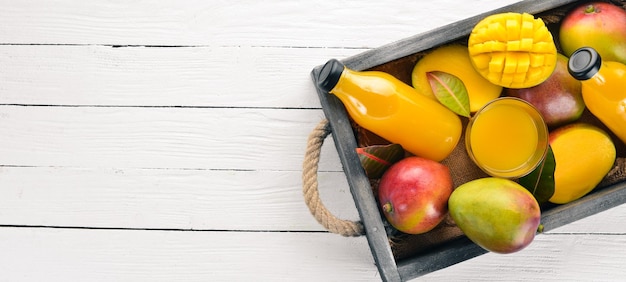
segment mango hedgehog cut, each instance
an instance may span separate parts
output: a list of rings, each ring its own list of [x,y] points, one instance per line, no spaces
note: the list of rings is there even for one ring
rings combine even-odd
[[[552,35],[542,20],[527,13],[516,13],[511,12],[492,15],[484,18],[473,28],[468,41],[468,48],[472,64],[481,75],[494,84],[509,88],[528,88],[539,84],[547,79],[555,69],[557,50]]]

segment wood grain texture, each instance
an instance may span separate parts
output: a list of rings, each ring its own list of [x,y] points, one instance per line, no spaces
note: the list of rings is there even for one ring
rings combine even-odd
[[[2,228],[0,232],[0,247],[5,253],[20,255],[0,256],[0,279],[8,281],[86,281],[204,281],[211,280],[246,281],[253,280],[294,281],[380,281],[364,238],[347,238],[325,233],[227,232],[193,232],[126,230],[109,230]],[[626,242],[626,237],[611,235],[558,235],[541,235],[527,248],[517,253],[508,255],[487,254],[422,277],[416,281],[526,281],[542,279],[542,281],[620,281],[626,273],[622,265],[614,262],[626,259],[626,253],[622,247]],[[608,253],[598,250],[614,250]]]
[[[197,0],[187,1],[183,4],[175,0],[153,1],[95,1],[79,3],[69,0],[50,2],[29,0],[7,5],[0,12],[0,37],[2,42],[17,44],[82,44],[133,45],[161,45],[262,46],[338,47],[362,48],[375,47],[502,6],[516,1],[508,0],[494,3],[487,0],[459,1],[453,4],[442,5],[437,2],[409,1],[318,1],[311,3],[304,1],[203,1]]]
[[[301,176],[299,171],[267,171],[148,169],[120,169],[41,167],[2,167],[0,173],[0,225],[51,226],[102,228],[149,229],[283,231],[325,231],[313,218],[303,202]],[[343,172],[319,172],[320,194],[326,205],[337,216],[352,220],[359,220]]]
[[[284,170],[299,171],[302,167],[307,137],[310,132],[323,117],[321,110],[298,110],[239,108],[192,108],[98,107],[0,106],[0,132],[5,136],[0,151],[5,165],[22,166],[57,166],[123,168],[231,169],[244,170]],[[331,138],[322,149],[324,157],[320,160],[320,171],[342,171]]]
[[[279,48],[238,46],[232,47],[194,47],[168,48],[92,46],[42,45],[0,45],[0,65],[7,67],[0,68],[1,89],[0,104],[110,106],[169,106],[294,108],[321,108],[313,85],[308,78],[308,71],[329,58],[342,58],[356,54],[366,49],[324,48]]]
[[[580,235],[589,234],[603,234],[626,235],[626,225],[620,223],[626,222],[626,203],[619,206],[593,215],[547,232],[550,234],[576,234]]]
[[[0,258],[0,280],[7,281],[295,281],[379,281],[369,250],[363,247],[366,238],[353,238],[347,241],[344,237],[326,233],[252,232],[203,232],[103,230],[2,228],[0,232],[0,247],[4,254]]]
[[[542,235],[536,238],[530,246],[519,252],[512,254],[504,255],[489,253],[439,271],[420,277],[419,281],[529,281],[533,280],[550,281],[621,281],[626,274],[626,270],[618,262],[626,259],[626,251],[623,246],[626,242],[626,237],[619,235],[568,235],[560,234],[558,235]],[[613,250],[609,252],[605,250]]]
[[[343,58],[517,1],[314,1],[112,1],[28,0],[3,3],[0,17],[0,281],[381,281],[365,237],[347,238],[325,232],[312,217],[302,201],[300,173],[307,134],[324,116],[309,76],[311,69],[331,58]],[[540,235],[528,249],[510,256],[488,254],[420,278],[427,281],[524,280],[560,281],[617,280],[624,276],[626,225],[626,205],[621,206]],[[358,217],[331,137],[323,147],[319,180],[323,200],[337,216],[353,220]]]

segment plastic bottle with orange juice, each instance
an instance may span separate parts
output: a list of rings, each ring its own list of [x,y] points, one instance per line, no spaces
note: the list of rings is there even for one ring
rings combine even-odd
[[[419,93],[413,88],[388,73],[377,71],[359,71],[351,70],[336,59],[328,61],[321,69],[318,78],[318,87],[338,97],[342,102],[351,118],[362,127],[393,143],[400,144],[407,151],[415,155],[437,161],[441,161],[449,155],[458,143],[462,131],[461,118],[441,104]]]
[[[603,62],[597,51],[589,47],[584,47],[575,51],[570,57],[568,64],[568,70],[573,77],[581,81],[583,99],[587,108],[595,116],[626,144],[626,65],[618,62],[608,61]]]

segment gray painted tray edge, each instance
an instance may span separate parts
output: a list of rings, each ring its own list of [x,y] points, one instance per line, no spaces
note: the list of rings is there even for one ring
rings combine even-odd
[[[369,246],[383,281],[406,281],[486,253],[486,251],[464,237],[423,254],[400,261],[395,261],[381,216],[368,179],[362,168],[356,151],[357,143],[350,121],[343,105],[337,98],[322,90],[317,89],[323,111],[331,126],[333,139],[341,161],[360,217],[365,227]],[[445,26],[382,46],[341,60],[347,66],[356,70],[364,70],[396,60],[424,50],[456,40],[470,33],[473,26],[481,19],[490,14],[505,12],[525,12],[533,14],[542,12],[565,5],[584,1],[564,0],[546,1],[526,0]],[[586,217],[626,203],[626,181],[609,186],[569,204],[557,206],[543,213],[541,221],[545,232]],[[317,86],[317,78],[321,64],[312,70],[311,75],[313,82]]]

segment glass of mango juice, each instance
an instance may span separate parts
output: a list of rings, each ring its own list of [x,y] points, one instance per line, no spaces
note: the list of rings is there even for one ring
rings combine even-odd
[[[539,111],[533,106],[522,99],[510,97],[502,97],[489,102],[476,112],[470,120],[466,130],[465,143],[468,154],[475,164],[488,174],[495,177],[510,178],[518,178],[526,175],[533,171],[542,161],[545,157],[548,149],[548,129]]]

